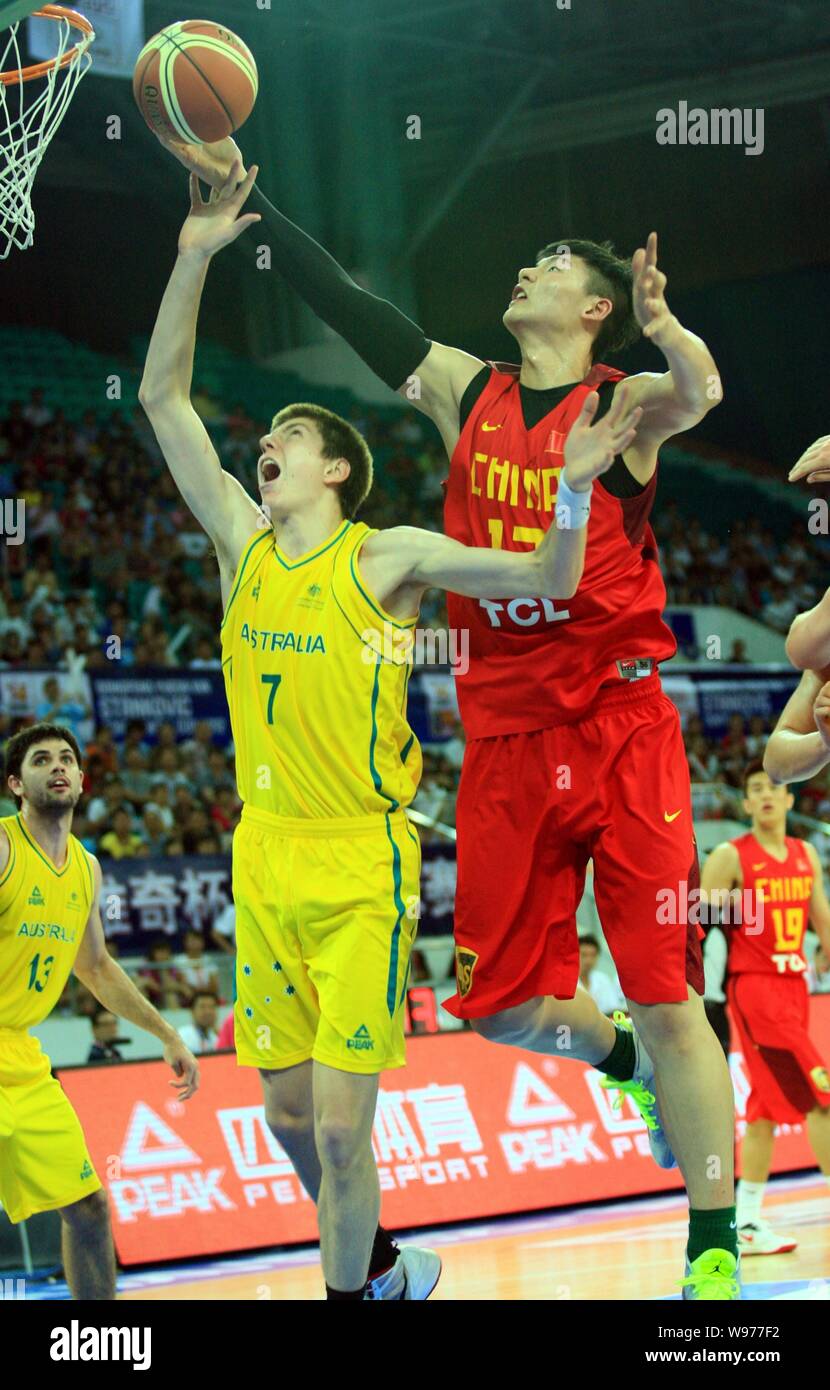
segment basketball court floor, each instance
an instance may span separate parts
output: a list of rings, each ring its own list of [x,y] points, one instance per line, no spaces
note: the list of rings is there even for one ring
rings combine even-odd
[[[687,1218],[685,1200],[675,1195],[419,1232],[403,1239],[440,1250],[445,1267],[433,1301],[603,1301],[678,1298]],[[316,1247],[162,1267],[119,1276],[119,1299],[127,1300],[305,1301],[322,1299],[323,1287]],[[799,1247],[789,1254],[743,1259],[744,1298],[754,1300],[830,1300],[830,1187],[815,1174],[779,1180],[770,1185],[763,1212],[776,1228],[796,1236]],[[65,1284],[28,1287],[29,1298],[69,1298]]]

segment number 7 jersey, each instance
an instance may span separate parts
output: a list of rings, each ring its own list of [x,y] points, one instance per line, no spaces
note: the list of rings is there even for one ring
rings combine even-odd
[[[372,532],[365,524],[344,521],[331,537],[307,554],[291,560],[280,549],[273,529],[259,529],[248,541],[237,568],[221,629],[222,665],[234,743],[238,794],[246,805],[288,818],[346,818],[389,812],[408,805],[417,790],[422,764],[420,748],[406,719],[406,701],[416,616],[402,622],[383,610],[368,590],[359,570],[359,550]]]

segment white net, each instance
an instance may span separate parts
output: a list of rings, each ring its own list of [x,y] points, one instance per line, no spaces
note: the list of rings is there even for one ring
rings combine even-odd
[[[59,33],[56,56],[42,75],[24,81],[18,38],[21,21],[0,36],[0,158],[0,259],[6,259],[13,245],[24,251],[33,245],[35,218],[31,196],[34,179],[43,156],[64,115],[79,82],[92,62],[88,51],[95,34],[81,32],[64,16],[52,19]]]

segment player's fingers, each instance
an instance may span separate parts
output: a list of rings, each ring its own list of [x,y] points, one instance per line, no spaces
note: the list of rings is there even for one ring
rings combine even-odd
[[[225,181],[221,186],[220,192],[222,197],[227,197],[233,194],[237,186],[242,167],[241,160],[235,157],[230,167]]]
[[[630,389],[627,381],[622,381],[615,387],[612,403],[604,418],[606,424],[612,428],[616,427],[628,408],[630,396]]]
[[[795,480],[805,475],[816,462],[826,462],[830,465],[830,436],[824,436],[816,440],[802,455],[790,471],[789,476],[790,480]]]
[[[579,415],[577,423],[584,426],[589,426],[595,415],[599,404],[599,396],[597,391],[591,391],[586,398]]]
[[[262,220],[260,214],[247,214],[242,217],[238,218],[233,227],[234,239],[240,236],[251,225]]]
[[[245,176],[239,184],[234,195],[235,199],[240,206],[245,202],[253,187],[259,171],[259,165],[252,165]]]
[[[665,323],[666,319],[665,312],[661,305],[661,310],[654,315],[648,324],[642,328],[642,333],[643,337],[650,339],[656,334]]]
[[[615,420],[609,422],[607,417],[603,423],[608,423],[612,440],[616,440],[631,429],[635,428],[642,415],[642,409],[638,407],[626,406]]]
[[[656,266],[657,258],[657,232],[651,232],[648,237],[646,249],[646,255],[647,263],[652,266]]]
[[[191,172],[189,178],[189,185],[191,205],[191,209],[195,211],[199,208],[204,206],[204,201],[202,195],[198,177],[195,173]]]
[[[627,449],[634,439],[636,435],[636,428],[632,427],[621,431],[616,432],[611,436],[610,445],[613,458],[622,453]]]
[[[826,460],[820,457],[814,457],[796,466],[788,475],[788,481],[793,482],[801,481],[808,479],[814,475],[817,469],[830,468],[830,457]]]

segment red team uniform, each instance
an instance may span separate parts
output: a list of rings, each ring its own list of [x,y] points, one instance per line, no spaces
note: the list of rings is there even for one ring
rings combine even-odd
[[[456,896],[456,994],[445,1005],[456,1018],[482,1017],[540,996],[574,997],[579,959],[575,914],[583,892],[587,861],[592,857],[597,908],[625,995],[642,1004],[685,1001],[688,982],[702,994],[703,974],[698,928],[688,925],[679,884],[699,885],[688,770],[677,710],[663,693],[656,664],[675,654],[675,638],[662,619],[666,595],[649,518],[656,487],[655,477],[632,497],[613,496],[600,479],[593,485],[584,574],[573,599],[524,598],[495,601],[448,595],[449,624],[469,633],[469,669],[456,677],[460,710],[468,739],[457,803],[459,877]],[[534,547],[552,523],[566,437],[591,390],[625,375],[600,363],[530,430],[525,427],[517,368],[497,364],[492,370],[461,431],[450,465],[444,508],[445,533],[467,545],[523,550]],[[678,891],[678,912],[658,914],[657,901],[667,888]]]
[[[752,1084],[745,1117],[749,1123],[762,1118],[778,1123],[799,1123],[815,1106],[830,1107],[830,1076],[808,1033],[809,997],[806,980],[807,963],[803,948],[814,874],[802,840],[786,837],[787,858],[779,863],[750,832],[733,841],[740,857],[744,889],[763,897],[764,911],[755,928],[734,924],[729,931],[727,998]]]

